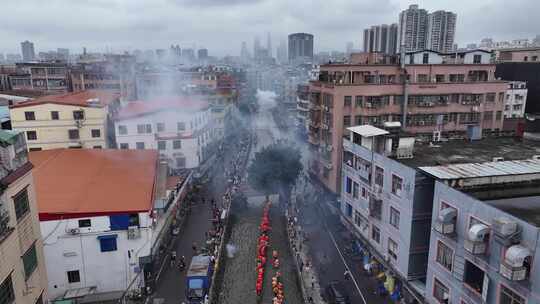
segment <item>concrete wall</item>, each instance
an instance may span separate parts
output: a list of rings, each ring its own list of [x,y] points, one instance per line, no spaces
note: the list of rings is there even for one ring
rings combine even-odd
[[[436,181],[433,202],[433,225],[441,207],[441,201],[457,209],[456,236],[450,237],[439,233],[432,229],[430,240],[429,264],[426,286],[426,298],[429,303],[439,303],[433,296],[434,277],[450,289],[450,303],[483,303],[482,298],[480,294],[474,291],[459,279],[460,267],[467,260],[484,270],[489,278],[486,303],[499,303],[499,294],[501,286],[508,287],[531,303],[538,303],[540,286],[540,266],[537,262],[540,253],[538,241],[540,230],[536,227],[499,209],[491,206],[446,185]],[[499,274],[499,269],[506,248],[494,240],[493,231],[489,236],[488,255],[473,255],[464,250],[464,243],[470,223],[471,216],[491,227],[495,218],[504,217],[515,220],[522,229],[521,238],[521,244],[533,251],[532,269],[530,273],[530,278],[523,282],[511,282]],[[436,261],[437,245],[439,240],[454,250],[452,273]]]
[[[175,158],[183,156],[186,160],[185,168],[193,168],[197,167],[205,160],[203,150],[217,139],[214,133],[211,110],[210,109],[195,113],[185,113],[180,110],[164,111],[128,119],[119,120],[115,122],[115,132],[118,149],[124,143],[128,144],[130,149],[136,149],[136,142],[145,142],[145,149],[158,149],[158,141],[166,141],[166,149],[159,151],[161,157],[170,160],[169,166],[173,168],[179,168]],[[152,128],[152,133],[137,134],[137,124],[151,124]],[[162,133],[157,131],[157,123],[165,123],[165,129]],[[181,149],[173,149],[173,143],[176,139],[181,141]],[[180,121],[185,124],[185,131],[177,131],[177,125]],[[123,135],[118,131],[120,126],[127,126],[127,134]]]
[[[8,212],[10,220],[8,225],[15,229],[4,239],[0,241],[0,283],[4,282],[10,274],[15,295],[15,303],[19,304],[34,304],[41,295],[45,301],[47,298],[47,277],[40,230],[38,219],[38,214],[34,189],[33,178],[30,171],[14,182],[1,195],[1,201],[0,208]],[[25,215],[18,220],[16,218],[14,203],[12,197],[25,188],[27,187],[29,202],[30,212]],[[22,257],[32,245],[35,245],[38,265],[32,274],[26,280]]]
[[[141,237],[134,239],[128,239],[127,230],[119,230],[111,231],[109,216],[99,216],[64,220],[42,221],[41,226],[44,243],[44,251],[47,264],[48,284],[49,295],[51,299],[61,296],[69,289],[96,286],[98,292],[118,291],[125,290],[137,274],[139,266],[139,257],[147,256],[150,252],[153,232],[150,218],[147,213],[139,213]],[[98,237],[103,235],[117,235],[117,251],[101,252]],[[80,233],[74,234],[70,233],[70,229],[79,227],[79,219],[90,219],[92,227],[88,228],[79,228]],[[79,270],[80,276],[80,282],[68,283],[67,271]]]
[[[10,109],[12,128],[22,131],[37,131],[37,140],[27,140],[28,149],[35,148],[42,148],[43,150],[59,148],[65,148],[82,145],[83,148],[92,148],[97,145],[107,149],[107,107],[99,108],[80,107],[69,105],[46,104],[32,106],[13,108]],[[73,111],[84,110],[85,115],[85,119],[79,131],[80,139],[74,140],[69,139],[68,130],[77,129],[73,115]],[[29,121],[25,119],[25,112],[31,112],[32,110],[35,114],[35,120]],[[100,129],[100,138],[92,138],[91,129]],[[59,111],[59,120],[51,120],[51,111]]]

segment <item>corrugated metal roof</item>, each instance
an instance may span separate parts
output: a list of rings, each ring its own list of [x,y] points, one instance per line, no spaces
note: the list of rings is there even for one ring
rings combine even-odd
[[[364,137],[371,137],[381,135],[389,134],[389,132],[385,130],[369,125],[362,125],[360,126],[356,126],[347,128],[347,129]]]
[[[530,174],[540,173],[540,160],[530,159],[525,160],[505,161],[478,163],[454,164],[439,166],[431,166],[419,167],[419,169],[439,179],[459,179],[481,177]]]

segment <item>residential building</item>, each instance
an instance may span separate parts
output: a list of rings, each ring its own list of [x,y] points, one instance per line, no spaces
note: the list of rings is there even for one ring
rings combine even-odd
[[[503,199],[509,202],[500,202],[508,212],[526,214],[524,209],[532,207],[532,199],[528,205],[519,206],[519,197],[537,193],[540,145],[507,138],[491,138],[465,143],[461,141],[438,141],[433,144],[419,143],[409,134],[394,131],[392,126],[388,125],[386,130],[367,125],[349,127],[343,142],[343,161],[341,197],[339,207],[342,221],[355,236],[364,254],[363,263],[380,264],[388,277],[400,280],[403,289],[398,291],[405,297],[405,301],[415,298],[421,303],[497,303],[493,294],[482,300],[482,287],[485,281],[479,270],[465,264],[464,257],[482,268],[490,279],[490,293],[495,294],[502,276],[508,276],[510,280],[504,282],[505,286],[515,289],[512,277],[516,275],[523,265],[515,264],[502,272],[500,254],[506,252],[493,245],[494,238],[485,235],[486,230],[482,229],[478,239],[466,240],[478,227],[471,229],[476,223],[492,223],[496,217],[493,211],[480,208],[473,197],[489,201]],[[533,239],[524,243],[532,250],[536,249],[537,228],[534,233],[521,230]],[[534,280],[532,285],[522,285],[520,294],[528,296],[534,289]],[[397,290],[387,290],[391,294]]]
[[[490,63],[490,53],[485,51],[470,51],[448,54],[427,51],[407,53],[402,63],[404,67],[392,62],[391,57],[377,56],[355,56],[356,60],[349,64],[332,64],[320,65],[319,81],[311,81],[310,88],[309,141],[313,151],[313,160],[310,165],[310,171],[317,176],[327,189],[334,193],[340,191],[339,180],[341,165],[341,141],[344,128],[354,125],[369,124],[381,127],[385,122],[400,123],[403,130],[430,140],[435,132],[446,138],[467,137],[471,129],[486,133],[501,131],[503,123],[504,100],[507,84],[495,78],[495,65]]]
[[[207,161],[213,155],[216,137],[214,133],[212,118],[212,110],[208,102],[201,99],[182,97],[166,98],[147,101],[133,101],[120,108],[115,118],[115,131],[118,148],[123,149],[158,149],[160,159],[166,160],[171,169],[197,168]]]
[[[453,51],[455,30],[457,16],[455,13],[447,11],[440,10],[429,14],[428,16],[427,25],[426,48],[430,50],[446,53]]]
[[[204,48],[203,49],[199,49],[197,52],[197,57],[199,61],[204,61],[208,59],[208,49]]]
[[[288,36],[288,53],[289,63],[293,64],[309,62],[313,62],[314,37],[312,34],[304,33],[295,33]]]
[[[29,162],[25,144],[24,133],[14,131],[0,130],[0,150],[2,165],[0,172],[0,182],[2,189],[0,196],[0,249],[2,262],[0,264],[0,300],[4,303],[30,304],[47,302],[47,280],[43,250],[43,242],[41,237],[32,171],[33,165]]]
[[[527,86],[525,82],[516,81],[508,82],[508,88],[506,92],[505,104],[504,115],[505,118],[523,118],[525,113],[525,109],[527,97]]]
[[[136,98],[135,77],[135,56],[127,55],[106,55],[104,60],[98,61],[80,62],[74,65],[70,69],[70,78],[72,91],[77,92],[87,90],[99,90],[112,92],[117,94],[124,100],[132,100]]]
[[[297,109],[296,123],[299,133],[307,137],[308,124],[309,114],[309,85],[297,85],[297,95],[296,99],[297,101],[297,105],[296,109]]]
[[[407,52],[411,51],[426,50],[426,40],[428,33],[427,24],[428,26],[428,12],[424,9],[420,9],[418,5],[410,5],[409,8],[401,12],[399,16],[399,29],[398,50],[402,49]]]
[[[398,49],[406,52],[415,51],[431,50],[441,52],[452,52],[454,48],[455,29],[457,14],[447,11],[440,10],[429,14],[425,9],[420,9],[418,5],[410,5],[409,8],[401,12],[399,16],[399,40]]]
[[[114,146],[114,134],[111,119],[119,103],[118,96],[110,92],[98,91],[80,91],[82,92],[44,96],[38,98],[10,105],[10,112],[12,128],[26,133],[28,149],[31,151],[61,148],[108,148]]]
[[[539,242],[540,226],[538,219],[539,209],[540,161],[537,155],[527,160],[513,161],[500,161],[495,158],[492,162],[421,167],[426,174],[436,179],[433,195],[433,204],[432,227],[426,284],[426,298],[428,303],[538,303],[540,280],[537,262],[540,252]],[[519,150],[518,155],[523,158],[530,157],[530,153],[523,153]],[[539,151],[537,146],[535,153]]]
[[[370,28],[364,30],[364,39],[363,44],[364,48],[364,52],[370,53],[373,52],[378,52],[386,54],[396,54],[398,47],[398,25],[394,23],[395,24],[387,25],[385,24],[373,26]]]
[[[528,47],[526,48],[518,48],[498,49],[496,58],[497,62],[540,62],[540,47]]]
[[[9,76],[10,80],[10,85],[13,90],[31,90],[44,91],[52,93],[60,93],[68,91],[68,71],[66,63],[44,62],[25,62],[23,63],[16,63],[16,73]]]
[[[30,153],[30,159],[35,166],[35,180],[40,222],[48,273],[48,295],[51,300],[77,300],[91,302],[87,299],[106,292],[110,300],[118,300],[125,291],[134,288],[154,288],[154,281],[164,256],[158,252],[161,244],[167,244],[170,240],[170,223],[176,214],[177,206],[186,194],[190,176],[181,177],[167,176],[167,165],[160,163],[157,151],[143,150],[55,149]]]
[[[23,61],[27,62],[35,60],[35,55],[34,44],[31,42],[27,40],[22,42],[21,43],[21,49],[22,57]]]

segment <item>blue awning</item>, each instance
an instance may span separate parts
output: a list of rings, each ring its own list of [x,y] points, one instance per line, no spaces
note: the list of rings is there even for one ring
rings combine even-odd
[[[106,235],[98,236],[97,239],[102,240],[112,239],[116,239],[117,237],[117,235],[115,234],[111,235]]]

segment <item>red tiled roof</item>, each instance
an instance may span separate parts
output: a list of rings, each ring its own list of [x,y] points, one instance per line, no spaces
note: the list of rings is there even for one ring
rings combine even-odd
[[[146,101],[132,101],[120,108],[116,116],[116,120],[121,120],[145,115],[161,111],[170,110],[181,110],[187,112],[195,112],[207,109],[209,106],[208,102],[200,98],[178,97],[172,97],[170,98],[163,98]]]
[[[35,99],[24,102],[18,103],[14,105],[10,106],[10,108],[16,108],[39,105],[48,103],[70,105],[78,106],[83,107],[88,107],[89,105],[87,101],[91,99],[98,99],[99,103],[96,107],[103,107],[110,104],[118,98],[118,94],[110,92],[104,91],[88,90],[72,93],[51,95],[47,96],[43,96]]]
[[[117,213],[140,212],[149,210],[153,207],[154,194],[154,186],[157,172],[158,154],[156,150],[119,150],[97,149],[54,149],[34,152],[30,152],[30,160],[35,166],[33,172],[40,220],[45,220],[112,214]]]

